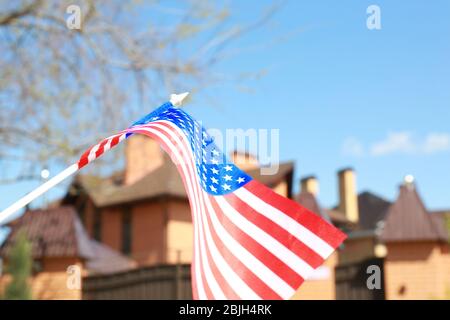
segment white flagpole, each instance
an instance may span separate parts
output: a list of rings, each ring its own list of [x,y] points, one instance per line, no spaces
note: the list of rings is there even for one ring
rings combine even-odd
[[[9,207],[4,210],[0,213],[0,225],[10,216],[16,212],[24,207],[32,201],[40,196],[73,174],[78,170],[78,164],[73,164],[61,172],[57,175],[23,197]]]
[[[31,202],[73,174],[78,171],[78,163],[77,163],[70,166],[37,188],[26,195],[4,210],[0,212],[0,226],[13,214],[24,207]],[[185,92],[180,94],[172,94],[170,97],[170,101],[173,105],[178,107],[182,105],[183,100],[187,97],[189,93]]]

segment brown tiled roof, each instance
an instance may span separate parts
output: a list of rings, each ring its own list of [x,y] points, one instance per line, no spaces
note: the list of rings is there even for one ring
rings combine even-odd
[[[72,207],[67,206],[43,210],[37,210],[27,211],[24,215],[17,219],[10,225],[12,229],[6,240],[0,248],[0,256],[4,257],[8,256],[17,238],[19,231],[23,231],[32,245],[32,257],[35,259],[46,257],[70,257],[79,258],[85,260],[88,271],[96,273],[106,273],[126,270],[135,266],[134,262],[126,257],[102,244],[90,239],[80,221],[76,212]]]
[[[345,214],[335,209],[324,209],[324,210],[330,218],[333,223],[338,224],[344,224],[353,225],[353,222],[350,221],[345,215]]]
[[[36,210],[28,211],[14,223],[11,232],[0,249],[0,253],[3,257],[8,255],[15,241],[20,230],[24,231],[32,245],[32,255],[34,258],[49,257],[77,257],[85,259],[91,257],[93,254],[89,247],[89,239],[83,229],[74,209],[71,207],[61,207],[47,210]]]
[[[362,192],[358,197],[359,219],[358,223],[361,230],[374,230],[377,228],[377,224],[385,219],[388,210],[391,205],[390,202],[370,192]]]
[[[106,196],[113,193],[119,189],[123,182],[123,172],[117,172],[112,175],[108,177],[100,177],[92,175],[77,175],[74,180],[74,181],[70,187],[66,196],[62,203],[65,204],[72,204],[72,198],[80,196],[80,193],[87,194],[92,200],[97,205],[103,201]]]
[[[385,225],[381,235],[381,239],[386,242],[403,241],[420,241],[422,240],[447,241],[448,237],[444,222],[441,215],[430,214],[426,209],[414,185],[404,185],[400,187],[400,192],[398,198],[389,209],[386,216]]]
[[[76,193],[78,185],[87,193],[98,207],[104,207],[109,206],[153,198],[160,196],[187,197],[186,192],[180,175],[175,165],[167,158],[161,166],[157,168],[136,182],[130,185],[121,185],[117,172],[115,179],[109,178],[103,178],[87,175],[81,175],[77,177],[66,199]],[[277,173],[273,175],[262,175],[259,168],[251,170],[247,173],[254,178],[269,186],[273,186],[282,181],[285,177],[293,172],[293,162],[281,163]]]
[[[160,196],[167,195],[178,197],[186,197],[186,193],[184,187],[181,177],[176,167],[172,161],[164,161],[162,165],[136,182],[130,185],[123,185],[100,190],[96,194],[94,201],[97,206],[101,207],[108,206],[135,201],[152,198]]]
[[[293,173],[294,167],[294,163],[290,161],[288,162],[280,163],[277,173],[270,175],[263,175],[260,168],[255,168],[246,172],[254,179],[257,180],[270,187],[274,187],[274,186],[282,181],[289,175]]]
[[[304,207],[313,212],[319,215],[323,214],[322,213],[322,210],[318,203],[318,202],[313,193],[307,192],[302,191],[302,192],[295,197],[295,200]]]
[[[86,261],[86,267],[90,274],[106,274],[124,271],[132,269],[137,267],[137,263],[134,261],[116,251],[105,245],[96,241],[91,240],[91,247],[94,254],[94,257]]]
[[[300,204],[309,210],[319,215],[326,220],[330,222],[337,227],[346,230],[352,230],[355,228],[355,224],[348,220],[343,213],[335,209],[326,209],[321,207],[316,197],[312,193],[303,191],[294,198]]]
[[[434,210],[429,213],[436,214],[446,216],[450,216],[450,209],[445,209],[441,210]]]
[[[313,193],[301,191],[295,198],[297,202],[309,210],[320,215],[322,217],[336,226],[340,228],[354,228],[354,223],[353,223],[344,216],[346,215],[336,209],[330,209],[322,208]]]

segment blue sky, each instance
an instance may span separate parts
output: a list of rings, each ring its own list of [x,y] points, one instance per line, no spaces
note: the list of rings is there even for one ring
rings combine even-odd
[[[406,174],[414,174],[419,190],[429,208],[450,208],[450,18],[450,1],[356,1],[288,1],[272,20],[263,27],[244,37],[233,45],[237,48],[249,48],[221,64],[215,71],[226,77],[258,71],[264,71],[261,78],[217,85],[207,91],[215,102],[194,96],[186,109],[210,127],[223,129],[230,128],[280,128],[280,152],[282,160],[294,160],[296,164],[296,188],[300,176],[314,174],[320,179],[320,202],[326,206],[333,206],[337,200],[336,171],[345,166],[355,167],[359,191],[370,190],[391,200],[396,197],[398,186]],[[243,25],[253,19],[270,1],[233,1],[231,5],[235,21]],[[37,181],[0,187],[0,208],[4,208],[16,199],[38,185]],[[368,30],[366,26],[366,8],[374,3],[381,8],[381,30]],[[49,198],[62,194],[65,188],[59,188]],[[189,83],[179,91],[189,90]]]
[[[259,80],[247,84],[252,93],[235,91],[226,86],[217,89],[216,94],[221,100],[221,110],[193,105],[187,108],[208,125],[221,128],[229,126],[247,128],[280,128],[281,152],[282,160],[296,160],[296,179],[303,175],[316,174],[320,181],[320,202],[329,206],[337,202],[336,171],[345,166],[352,166],[357,171],[358,190],[370,190],[389,199],[396,198],[398,186],[406,174],[413,174],[427,206],[431,208],[450,208],[450,115],[450,2],[444,1],[391,1],[289,1],[268,26],[242,40],[242,45],[260,43],[278,35],[300,30],[295,35],[282,42],[255,53],[244,54],[224,64],[223,73],[260,69],[268,70],[266,76]],[[368,30],[366,26],[366,9],[373,3],[381,8],[381,30]],[[239,3],[240,16],[248,16],[257,2]]]

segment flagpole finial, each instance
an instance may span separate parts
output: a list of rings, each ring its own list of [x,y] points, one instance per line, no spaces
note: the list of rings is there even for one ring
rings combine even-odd
[[[173,105],[178,107],[182,105],[183,101],[189,94],[189,92],[183,92],[185,93],[177,94],[171,94],[170,97],[170,101]]]

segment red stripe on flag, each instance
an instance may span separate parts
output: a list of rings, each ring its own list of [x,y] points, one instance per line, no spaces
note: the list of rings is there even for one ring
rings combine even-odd
[[[273,255],[255,241],[238,229],[228,218],[223,215],[213,196],[208,195],[215,212],[220,214],[217,218],[221,221],[227,231],[244,247],[259,260],[270,268],[276,267],[280,260]],[[280,299],[282,298],[257,276],[229,251],[223,244],[222,247],[226,251],[224,257],[227,257],[227,260],[233,258],[232,268],[237,272],[243,275],[239,276],[259,295],[264,297],[266,299]],[[211,226],[211,221],[208,215],[208,221]],[[276,259],[275,264],[271,259]],[[238,272],[242,270],[245,272]],[[283,262],[281,264],[285,266]]]
[[[211,233],[214,241],[220,252],[229,265],[246,284],[256,293],[266,299],[281,299],[281,297],[268,286],[260,279],[244,264],[226,247],[213,229]],[[208,216],[208,222],[211,226],[211,221]]]
[[[111,148],[115,146],[119,143],[121,135],[118,135],[114,137],[111,141]]]
[[[159,128],[150,124],[147,125],[131,128],[130,132],[142,134],[154,139],[160,143],[163,149],[171,157],[173,162],[176,163],[177,168],[182,178],[185,189],[187,192],[190,199],[191,217],[193,222],[194,234],[199,233],[198,219],[196,215],[195,201],[190,194],[193,190],[192,186],[189,185],[187,181],[187,177],[181,164],[177,161],[172,152],[170,147],[165,142],[165,141],[155,134],[147,130],[153,130],[167,138],[170,142],[173,148],[177,148],[179,146],[174,143],[173,139],[165,132]],[[212,294],[208,288],[209,293],[206,292],[205,286],[207,285],[203,275],[202,265],[201,261],[197,264],[195,257],[201,253],[196,248],[197,243],[194,236],[194,244],[193,242],[194,254],[191,265],[191,279],[193,294],[193,298],[197,300],[200,299],[199,290],[197,283],[201,280],[197,278],[197,272],[200,271],[200,275],[206,295]],[[117,144],[118,139],[112,142]],[[192,180],[191,174],[187,173]],[[194,186],[195,182],[193,182]]]
[[[337,228],[332,225],[318,215],[307,209],[301,206],[295,202],[280,195],[255,180],[252,180],[243,187],[248,190],[273,207],[276,208],[301,224],[329,244],[331,247],[336,248],[345,240],[347,236]]]
[[[218,268],[214,260],[211,255],[210,251],[206,249],[207,253],[207,257],[210,263],[210,266],[213,274],[215,278],[225,295],[227,299],[236,300],[240,300],[240,298],[232,288],[222,274]],[[203,228],[205,229],[207,225],[203,224]]]
[[[246,203],[233,194],[229,194],[223,197],[245,217],[254,224],[277,240],[283,245],[315,269],[323,263],[324,259],[312,249],[299,240],[293,235],[283,228],[251,207]]]
[[[80,158],[78,162],[78,168],[80,169],[82,168],[89,163],[88,158],[90,152],[94,146],[92,146],[84,152]]]
[[[109,139],[110,138],[103,140],[99,145],[99,147],[96,152],[95,155],[96,158],[100,157],[103,153],[104,151],[104,147],[107,143]]]

